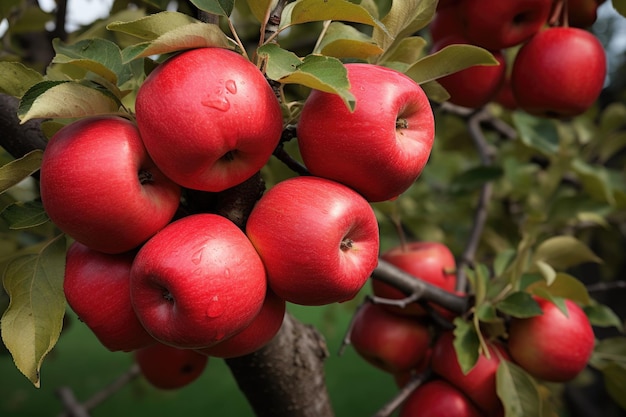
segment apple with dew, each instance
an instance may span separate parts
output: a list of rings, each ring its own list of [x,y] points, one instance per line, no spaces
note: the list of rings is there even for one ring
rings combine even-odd
[[[181,349],[159,343],[153,345],[134,352],[134,359],[139,368],[141,375],[154,387],[165,390],[170,390],[183,388],[191,383],[201,376],[206,367],[208,361],[208,357],[192,350],[188,349]]]
[[[607,69],[606,56],[603,46],[595,36],[586,30],[570,27],[554,27],[541,31],[520,48],[514,60],[511,77],[511,83],[514,95],[519,107],[531,114],[544,117],[564,118],[580,115],[595,103],[603,87]],[[574,70],[583,67],[584,71]]]
[[[255,65],[238,53],[222,48],[198,48],[177,54],[158,66],[146,79],[139,89],[136,101],[136,113],[137,123],[148,152],[163,172],[183,187],[205,191],[218,192],[241,183],[253,175],[266,164],[278,143],[282,132],[282,114],[277,98],[263,75]]]
[[[458,13],[464,20],[465,35],[470,43],[492,51],[500,50],[518,45],[528,40],[534,35],[546,24],[552,9],[553,0],[463,0],[460,4]]]
[[[478,108],[484,106],[492,100],[500,89],[505,80],[506,72],[506,61],[501,51],[490,51],[498,65],[475,65],[442,77],[437,80],[446,90],[450,95],[449,102],[461,106],[471,108]],[[448,46],[455,44],[470,44],[468,40],[460,36],[449,36],[440,40],[433,45],[432,52],[437,52]]]
[[[411,317],[397,315],[390,312],[381,305],[369,302],[362,305],[354,316],[350,330],[350,342],[358,354],[370,364],[384,371],[394,374],[406,372],[421,365],[428,356],[431,339],[430,329],[426,323]]]
[[[415,241],[396,246],[382,253],[381,258],[386,261],[404,271],[429,283],[451,292],[455,292],[456,280],[456,262],[453,254],[445,244],[433,241]],[[378,280],[371,280],[372,293],[378,297],[389,299],[403,299],[407,297],[403,292],[390,285]],[[427,314],[424,308],[416,303],[411,303],[403,308],[398,306],[388,305],[384,307],[397,314],[416,316],[421,316]]]
[[[199,352],[209,356],[228,358],[243,356],[254,352],[260,349],[272,340],[280,329],[285,316],[286,306],[285,301],[268,289],[264,303],[259,313],[247,327],[233,336],[210,347],[197,350]]]
[[[197,349],[211,346],[241,331],[251,323],[260,311],[266,295],[267,284],[264,266],[254,248],[243,232],[232,222],[219,215],[204,213],[184,217],[170,224],[145,243],[136,256],[131,269],[131,301],[140,321],[149,333],[160,342],[176,347]]]
[[[405,401],[401,407],[399,417],[481,417],[482,415],[468,397],[459,390],[447,382],[442,380],[436,379],[427,382],[414,390]]]
[[[78,242],[73,242],[66,252],[65,272],[63,286],[64,294],[69,305],[78,316],[80,321],[86,324],[102,344],[111,351],[132,351],[156,343],[155,339],[145,330],[139,321],[132,307],[130,297],[130,273],[135,254],[130,252],[119,254],[107,254],[93,250]]]
[[[496,343],[488,344],[489,358],[482,352],[474,366],[468,373],[464,374],[459,364],[454,346],[454,335],[452,331],[447,331],[440,335],[434,344],[431,361],[433,372],[457,388],[472,400],[482,412],[492,415],[496,415],[502,411],[502,404],[496,392],[496,372],[501,360],[510,360],[510,356],[503,345]]]
[[[527,318],[512,318],[510,323],[508,347],[512,359],[530,374],[537,378],[553,382],[564,382],[572,380],[586,367],[595,346],[595,336],[589,320],[585,313],[577,304],[570,300],[565,299],[566,315],[552,302],[543,298],[534,297],[544,314]]]
[[[393,199],[408,189],[419,176],[428,160],[434,141],[434,117],[428,98],[420,86],[407,76],[392,69],[370,64],[350,63],[345,65],[350,85],[350,90],[356,100],[356,107],[352,113],[338,95],[317,90],[313,90],[305,101],[297,127],[298,145],[305,165],[313,175],[337,181],[354,189],[371,202]]]
[[[246,233],[262,259],[267,272],[269,285],[276,294],[288,302],[304,305],[321,305],[350,300],[359,292],[378,263],[379,233],[377,220],[370,204],[354,190],[332,180],[310,176],[303,176],[284,180],[271,187],[260,199],[253,208],[246,225]]]
[[[95,250],[107,253],[120,253],[129,251],[139,246],[171,221],[178,207],[181,193],[179,186],[163,175],[150,158],[143,144],[136,126],[128,120],[120,117],[100,116],[81,119],[63,127],[49,141],[43,155],[40,176],[40,187],[42,203],[48,216],[57,227],[74,239]]]

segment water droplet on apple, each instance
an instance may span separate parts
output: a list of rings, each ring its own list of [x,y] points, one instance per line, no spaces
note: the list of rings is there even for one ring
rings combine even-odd
[[[213,93],[209,93],[201,102],[202,105],[208,107],[221,111],[225,112],[230,109],[230,103],[224,91],[221,87],[216,89]]]
[[[225,83],[226,90],[232,94],[236,94],[237,92],[237,86],[235,81],[233,80],[227,80]]]
[[[191,260],[195,265],[199,265],[202,260],[203,253],[204,249],[204,247],[200,248],[200,249],[193,253]]]
[[[216,318],[222,315],[224,311],[224,306],[219,300],[217,295],[214,295],[210,301],[206,310],[206,313],[209,318]]]
[[[224,270],[224,274],[225,278],[230,278],[231,272],[229,268],[227,268]]]

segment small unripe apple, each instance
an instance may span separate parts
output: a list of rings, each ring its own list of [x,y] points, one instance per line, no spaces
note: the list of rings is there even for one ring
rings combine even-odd
[[[402,406],[399,417],[481,417],[482,415],[468,397],[455,387],[443,380],[436,379],[425,383],[412,392]]]
[[[40,176],[41,199],[48,216],[57,227],[74,239],[95,250],[108,253],[123,253],[136,248],[169,223],[178,208],[181,190],[179,186],[163,175],[150,158],[135,125],[128,120],[118,117],[103,116],[85,118],[72,123],[59,130],[49,141],[43,155]]]
[[[420,86],[407,76],[392,69],[370,64],[352,63],[346,65],[351,92],[356,100],[356,108],[351,112],[337,94],[313,90],[306,100],[297,126],[298,144],[305,165],[313,175],[334,180],[353,188],[371,202],[393,199],[408,189],[420,175],[430,155],[434,138],[434,117],[428,98]]]
[[[238,53],[222,48],[198,48],[177,54],[158,66],[146,79],[139,89],[136,101],[136,113],[137,123],[146,147],[154,161],[166,175],[184,187],[199,190],[217,192],[240,184],[261,169],[269,159],[279,141],[282,130],[282,115],[277,98],[263,75],[255,65]]]
[[[394,374],[408,371],[420,365],[427,357],[430,348],[431,334],[427,324],[414,318],[393,314],[379,304],[365,303],[357,312],[353,320],[350,335],[351,344],[359,355],[372,365],[384,371]]]
[[[291,178],[280,182],[269,189],[254,206],[246,226],[246,233],[262,259],[267,272],[269,285],[278,296],[289,302],[304,305],[321,305],[350,300],[359,292],[378,263],[379,237],[378,223],[372,208],[363,197],[353,190],[332,180],[310,176]]]
[[[138,366],[143,377],[153,386],[160,389],[167,390],[179,389],[188,385],[194,381],[202,374],[206,367],[208,361],[208,357],[192,350],[188,349],[180,349],[159,343],[153,345],[134,352],[134,359]]]
[[[239,332],[249,325],[260,311],[266,295],[267,283],[263,264],[254,248],[243,232],[229,220],[219,215],[204,213],[184,217],[170,224],[145,243],[136,255],[131,271],[131,301],[139,319],[149,333],[162,343],[181,348],[199,349],[211,346]]]
[[[595,36],[586,30],[570,27],[553,27],[540,32],[531,39],[517,52],[512,69],[511,83],[515,98],[520,108],[533,115],[558,118],[571,117],[581,114],[591,107],[598,98],[604,84],[606,73],[606,56],[603,46]]]
[[[593,329],[585,313],[577,304],[570,300],[565,300],[565,305],[567,309],[567,316],[552,302],[542,298],[534,297],[544,314],[527,318],[513,318],[510,324],[508,345],[511,356],[522,368],[537,378],[554,382],[565,382],[573,379],[586,367],[595,346],[595,338]]]
[[[119,254],[107,254],[93,250],[78,242],[74,242],[67,250],[63,287],[65,296],[69,305],[78,316],[80,321],[86,324],[96,336],[103,346],[112,351],[132,351],[156,343],[155,339],[145,330],[139,321],[132,307],[130,297],[130,273],[135,254],[130,252]]]

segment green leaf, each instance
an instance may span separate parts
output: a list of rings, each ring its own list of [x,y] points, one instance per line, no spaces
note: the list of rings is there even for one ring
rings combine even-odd
[[[41,202],[32,201],[34,202],[17,202],[8,206],[0,213],[0,217],[8,223],[9,229],[16,230],[29,228],[41,225],[49,221],[48,215],[45,211]]]
[[[510,294],[504,299],[496,304],[497,309],[506,314],[519,318],[527,318],[543,314],[543,313],[537,302],[526,292],[518,291]]]
[[[96,74],[113,84],[123,83],[132,77],[132,73],[128,66],[124,65],[122,61],[121,49],[113,42],[103,39],[88,39],[77,42],[73,44],[66,44],[58,39],[54,39],[53,44],[56,54],[52,62],[55,63],[70,64],[78,66]]]
[[[557,297],[569,299],[583,305],[588,305],[592,302],[586,287],[581,281],[569,274],[561,272],[555,274],[553,282],[549,283],[545,281],[538,281],[528,286],[527,291],[539,295],[544,295],[549,294],[553,297]]]
[[[436,81],[431,81],[424,83],[420,84],[422,88],[430,100],[437,103],[442,103],[450,99],[450,95],[441,84]],[[405,72],[405,69],[402,69],[401,72]]]
[[[557,270],[562,270],[588,262],[601,263],[602,261],[589,247],[579,240],[572,236],[563,235],[550,238],[538,245],[531,259],[531,263],[535,263],[542,261]]]
[[[221,16],[229,17],[233,10],[234,6],[235,0],[190,0],[192,4],[196,6],[199,9],[209,13]]]
[[[0,194],[17,184],[35,172],[40,168],[43,152],[42,150],[33,150],[25,155],[21,158],[11,161],[0,168]]]
[[[478,306],[477,306],[476,310],[476,314],[481,322],[495,323],[501,321],[501,318],[497,316],[497,311],[493,304],[489,302],[484,302]]]
[[[125,33],[146,40],[153,40],[166,33],[179,27],[187,25],[191,23],[202,23],[198,20],[185,14],[177,12],[164,11],[146,16],[139,19],[127,22],[123,21],[110,23],[107,27],[108,30]]]
[[[0,62],[0,92],[16,97],[20,97],[31,87],[44,79],[42,75],[36,71],[18,62]]]
[[[604,327],[614,327],[621,332],[625,331],[622,320],[611,308],[605,305],[597,303],[593,303],[583,307],[584,310],[590,321],[593,326]]]
[[[432,19],[435,13],[437,4],[437,0],[393,0],[389,11],[381,20],[386,30],[375,26],[372,37],[374,41],[386,51],[393,49],[395,45],[403,39],[417,32],[428,24]]]
[[[626,367],[626,337],[621,336],[617,337],[611,337],[605,338],[597,342],[589,362],[590,365],[596,369],[601,370],[612,364],[617,364]]]
[[[273,4],[273,0],[247,0],[248,6],[252,13],[256,18],[260,22],[264,22],[268,16],[269,12],[271,12],[270,8],[271,8]]]
[[[538,270],[543,277],[547,285],[551,285],[554,281],[556,279],[557,273],[551,265],[546,262],[542,260],[539,260],[534,263],[535,268],[530,270],[533,271]]]
[[[543,401],[536,382],[533,378],[526,373],[523,369],[511,362],[503,360],[500,363],[496,372],[496,391],[504,406],[506,416],[541,417],[543,407],[542,403]]]
[[[325,92],[339,95],[350,110],[355,108],[355,99],[351,92],[346,69],[341,61],[335,58],[317,55],[309,55],[301,59],[291,52],[283,49],[274,44],[268,44],[259,48],[257,52],[258,56],[265,61],[265,70],[268,77],[283,84],[298,84]]]
[[[518,131],[520,139],[524,144],[530,148],[538,151],[547,156],[552,156],[556,154],[559,148],[559,135],[554,121],[545,118],[535,117],[523,112],[514,112],[512,116],[514,124]]]
[[[427,45],[427,41],[423,38],[418,36],[412,36],[400,40],[395,46],[393,50],[387,52],[384,57],[384,60],[376,62],[381,65],[396,67],[399,63],[407,65],[401,72],[405,72],[410,65],[418,61],[421,56],[425,46]]]
[[[490,279],[490,274],[489,270],[487,266],[483,264],[477,264],[473,270],[466,267],[466,271],[469,282],[474,293],[475,301],[477,305],[481,304],[485,299]]]
[[[612,5],[613,7],[621,16],[626,17],[626,2],[623,0],[612,0]]]
[[[323,21],[341,21],[359,23],[375,27],[384,32],[386,31],[384,25],[370,14],[369,11],[360,5],[346,0],[298,0],[287,5],[283,12],[280,27],[281,30],[289,26],[310,22]]]
[[[450,191],[454,193],[467,192],[475,191],[481,187],[486,183],[499,179],[503,174],[502,168],[494,166],[480,166],[478,167],[474,167],[458,174],[452,181],[450,185]]]
[[[473,323],[466,321],[461,318],[457,318],[453,321],[455,326],[454,333],[455,338],[453,343],[461,370],[466,376],[476,364],[479,358],[480,344],[480,340]]]
[[[147,57],[153,55],[172,53],[190,49],[206,47],[217,47],[230,49],[232,44],[223,32],[218,25],[195,22],[171,30],[150,41],[141,43],[125,48],[123,52],[123,58],[125,63],[139,57]]]
[[[57,342],[61,331],[66,307],[63,286],[66,244],[63,235],[50,241],[38,254],[23,255],[14,259],[8,264],[3,277],[4,287],[10,298],[10,304],[0,320],[2,340],[12,355],[16,366],[36,387],[40,387],[40,370],[44,359]]]
[[[626,391],[626,365],[622,364],[614,363],[603,368],[602,372],[606,389],[608,393],[611,397],[622,409],[626,409],[626,398],[624,394]]]
[[[514,249],[507,249],[501,251],[497,254],[495,259],[493,263],[494,273],[495,276],[500,276],[508,267],[512,262],[516,254]]]
[[[60,81],[44,81],[35,85],[24,94],[18,109],[18,115],[22,123],[35,118],[76,118],[104,114],[120,114],[120,102],[107,90],[96,88],[76,82]]]
[[[432,54],[425,56],[414,63],[405,73],[408,76],[418,83],[422,84],[476,65],[500,65],[490,52],[482,48],[471,45],[452,44]]]
[[[613,191],[610,174],[606,167],[598,165],[592,165],[580,159],[575,159],[572,163],[572,169],[579,179],[584,189],[590,196],[599,201],[603,201],[614,206],[617,203]]]
[[[383,51],[379,46],[372,42],[371,38],[353,27],[339,22],[332,22],[329,26],[320,44],[319,49],[316,53],[337,58],[355,58],[364,60],[381,54]]]

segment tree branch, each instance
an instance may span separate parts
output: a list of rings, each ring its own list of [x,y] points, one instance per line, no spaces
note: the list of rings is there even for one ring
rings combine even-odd
[[[42,120],[31,120],[21,125],[17,113],[19,99],[12,96],[0,93],[0,145],[11,155],[15,158],[19,158],[36,149],[45,149],[47,141],[41,130],[41,124]]]

